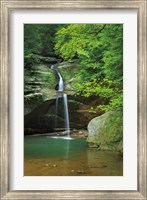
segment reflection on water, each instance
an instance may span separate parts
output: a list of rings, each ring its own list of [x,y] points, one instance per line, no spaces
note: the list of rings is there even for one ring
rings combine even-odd
[[[25,137],[24,144],[24,155],[25,159],[24,174],[25,176],[29,175],[30,176],[53,176],[51,175],[58,176],[123,176],[123,163],[122,159],[117,154],[113,152],[99,151],[93,148],[89,148],[85,140],[79,139],[67,139],[51,137],[39,136],[37,137]]]

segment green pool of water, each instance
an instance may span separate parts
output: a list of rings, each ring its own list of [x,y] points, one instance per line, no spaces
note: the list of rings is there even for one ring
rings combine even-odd
[[[99,151],[95,148],[89,148],[85,140],[81,139],[72,139],[54,138],[46,136],[34,136],[30,137],[24,137],[24,174],[31,176],[63,176],[123,176],[123,160],[116,152],[104,151]]]
[[[66,158],[72,158],[72,156],[77,156],[81,154],[82,153],[86,152],[86,151],[88,147],[87,143],[83,140],[79,139],[73,139],[61,137],[50,137],[46,136],[40,137],[42,136],[38,136],[36,137],[26,137],[24,141],[24,147],[25,157],[45,158],[51,157]]]

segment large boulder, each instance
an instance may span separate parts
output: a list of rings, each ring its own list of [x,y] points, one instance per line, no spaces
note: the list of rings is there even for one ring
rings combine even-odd
[[[113,150],[118,151],[122,153],[123,151],[123,115],[121,110],[112,110],[114,111],[109,111],[98,117],[93,118],[89,123],[88,126],[88,136],[87,141],[90,147],[96,147],[101,150]]]

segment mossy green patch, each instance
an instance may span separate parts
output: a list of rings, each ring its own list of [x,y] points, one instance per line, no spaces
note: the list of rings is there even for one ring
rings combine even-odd
[[[122,143],[123,137],[123,115],[121,110],[116,110],[118,111],[111,111],[106,113],[99,117],[98,117],[94,119],[98,122],[95,122],[94,126],[98,126],[97,128],[93,127],[93,133],[89,132],[89,136],[87,140],[87,143],[88,141],[90,147],[97,147],[102,150],[107,150],[122,151],[122,145],[119,144]],[[92,136],[90,135],[91,133],[92,135]]]

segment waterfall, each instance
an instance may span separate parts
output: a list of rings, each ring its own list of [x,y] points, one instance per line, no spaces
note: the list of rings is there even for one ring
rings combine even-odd
[[[65,126],[66,130],[65,133],[66,131],[68,138],[70,135],[70,131],[69,120],[69,116],[68,105],[67,98],[67,94],[64,93],[63,95],[64,103],[64,110],[65,122]]]
[[[57,128],[58,122],[58,116],[57,118],[58,114],[58,107],[59,99],[59,95],[57,95],[56,100],[56,105],[55,110],[56,108],[55,113],[55,128]]]
[[[56,100],[56,108],[55,115],[56,113],[55,125],[55,129],[57,129],[58,125],[58,116],[59,104],[62,103],[61,100],[62,98],[63,101],[64,110],[63,108],[64,115],[64,119],[65,123],[64,125],[65,131],[64,133],[69,137],[70,137],[70,131],[69,118],[68,103],[67,94],[66,94],[63,92],[64,88],[63,78],[62,77],[60,73],[54,65],[53,66],[52,64],[51,69],[55,70],[56,74],[57,74],[59,79],[58,88]]]
[[[63,81],[63,79],[60,73],[58,72],[57,71],[59,78],[59,86],[58,91],[60,92],[64,90]]]

